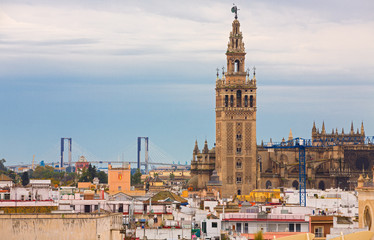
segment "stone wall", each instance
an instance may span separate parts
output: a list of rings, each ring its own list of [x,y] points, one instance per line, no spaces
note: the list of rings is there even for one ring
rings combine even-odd
[[[79,240],[83,239],[92,240],[96,239],[105,240],[117,240],[121,239],[121,235],[119,231],[122,226],[122,214],[0,214],[0,233],[1,239],[14,240],[28,239],[49,240]]]

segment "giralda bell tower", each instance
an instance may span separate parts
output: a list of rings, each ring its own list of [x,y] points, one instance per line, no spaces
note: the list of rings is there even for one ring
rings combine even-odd
[[[219,177],[222,182],[222,186],[221,193],[223,197],[238,195],[249,194],[251,190],[256,188],[256,129],[256,89],[255,67],[253,71],[253,76],[250,80],[249,73],[249,69],[245,72],[245,51],[242,32],[240,30],[240,23],[237,19],[237,9],[235,5],[232,10],[235,14],[235,19],[232,24],[232,30],[230,34],[228,46],[226,54],[227,58],[227,70],[220,79],[217,72],[216,91],[216,169]]]

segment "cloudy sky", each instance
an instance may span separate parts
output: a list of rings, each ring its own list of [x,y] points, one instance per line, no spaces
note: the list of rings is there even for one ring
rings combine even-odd
[[[233,16],[230,11],[232,1],[166,1],[74,0],[59,1],[37,0],[27,1],[1,0],[0,8],[0,158],[5,158],[8,164],[30,162],[34,153],[37,160],[58,161],[58,145],[61,137],[69,137],[99,159],[108,160],[115,159],[124,153],[127,159],[133,159],[137,153],[125,150],[135,144],[137,136],[148,136],[154,144],[178,161],[190,161],[195,139],[202,145],[206,138],[211,148],[215,140],[214,92],[216,68],[226,65],[225,54]],[[374,1],[320,0],[315,1],[277,0],[246,1],[236,1],[247,53],[246,62],[248,67],[256,66],[258,86],[257,141],[280,140],[292,130],[294,136],[309,138],[314,120],[320,129],[324,120],[328,131],[334,128],[349,130],[352,120],[357,129],[363,120],[367,136],[374,134]],[[79,153],[73,153],[74,161]]]

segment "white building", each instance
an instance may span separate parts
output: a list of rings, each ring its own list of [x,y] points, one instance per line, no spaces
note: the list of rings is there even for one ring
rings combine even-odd
[[[221,229],[221,220],[219,219],[204,219],[201,223],[202,228],[201,226],[202,232],[201,230],[202,238],[205,239],[212,239],[210,240],[216,239],[220,239]]]
[[[11,200],[32,201],[40,201],[53,200],[52,195],[51,180],[30,180],[29,186],[25,187],[12,187],[10,190],[10,196]]]
[[[324,191],[316,189],[307,189],[306,207],[313,207],[317,213],[320,210],[322,210],[328,215],[337,215],[337,214],[351,217],[358,216],[358,200],[357,196],[355,192],[349,191],[343,191],[340,189],[327,189]],[[286,189],[284,194],[287,204],[299,204],[299,190],[291,189]]]
[[[223,230],[238,234],[247,233],[255,233],[259,231],[268,232],[309,232],[309,215],[302,213],[294,213],[284,209],[280,213],[276,211],[269,213],[264,212],[254,213],[225,213],[221,215],[222,221],[222,230]]]

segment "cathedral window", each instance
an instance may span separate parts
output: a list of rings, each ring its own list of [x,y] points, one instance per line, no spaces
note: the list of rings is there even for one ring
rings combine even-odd
[[[234,105],[234,97],[232,94],[230,97],[230,107],[233,107]]]
[[[244,98],[244,106],[247,107],[248,107],[248,98],[247,94]]]
[[[228,95],[225,95],[225,104],[224,102],[225,107],[228,107]]]
[[[236,39],[236,48],[238,48],[238,39]]]
[[[253,107],[253,96],[251,94],[250,99],[250,107]]]
[[[237,107],[241,107],[241,102],[242,102],[241,98],[242,98],[241,90],[238,90],[237,93]]]

